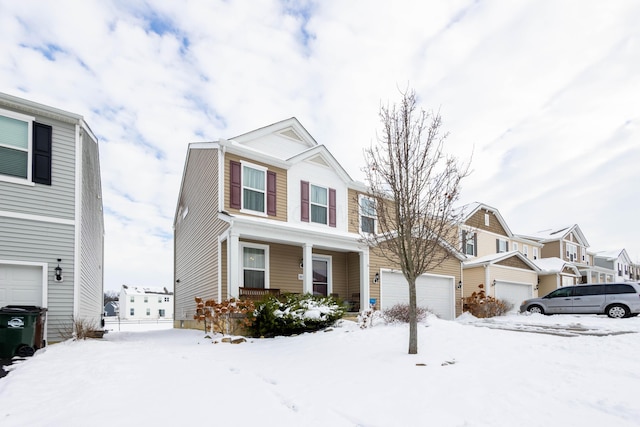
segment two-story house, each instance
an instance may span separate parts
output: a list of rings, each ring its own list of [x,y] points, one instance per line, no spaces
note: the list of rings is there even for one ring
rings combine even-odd
[[[174,310],[173,293],[166,288],[153,288],[122,285],[119,297],[118,306],[118,314],[122,320],[144,320],[173,319]]]
[[[634,280],[634,274],[632,262],[625,248],[616,250],[596,252],[593,258],[596,266],[604,268],[613,271],[613,281],[618,282]]]
[[[61,340],[60,331],[72,330],[74,320],[87,321],[100,329],[103,309],[103,254],[104,230],[98,144],[97,139],[82,116],[5,94],[0,94],[0,307],[8,305],[30,305],[47,308],[44,339],[52,342]]]
[[[480,289],[479,285],[483,285],[487,295],[510,302],[516,310],[523,300],[537,295],[538,274],[539,269],[534,262],[542,248],[540,243],[514,235],[497,209],[482,203],[472,203],[462,207],[463,216],[459,226],[460,246],[467,259],[463,263],[463,296],[467,297]]]
[[[537,232],[519,236],[538,242],[544,245],[541,252],[541,258],[558,258],[563,261],[574,265],[579,270],[581,277],[580,283],[609,283],[614,281],[614,274],[613,270],[595,265],[594,260],[594,254],[588,250],[589,244],[580,228],[577,224],[563,226],[544,230]]]
[[[212,298],[218,301],[250,294],[256,290],[333,295],[363,307],[373,304],[380,308],[409,296],[398,295],[406,284],[398,269],[362,243],[360,232],[376,232],[375,206],[366,199],[367,187],[351,178],[324,145],[320,145],[294,117],[227,140],[189,144],[174,218],[175,299],[175,327],[194,327],[195,297]],[[456,315],[456,285],[460,280],[460,260],[454,257],[452,261],[421,279],[420,289],[439,290],[420,294],[424,305],[434,306],[443,317],[452,318]]]

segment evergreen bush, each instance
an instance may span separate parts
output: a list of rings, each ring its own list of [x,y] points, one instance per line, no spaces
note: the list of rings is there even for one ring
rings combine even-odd
[[[342,317],[345,311],[344,307],[331,297],[315,296],[308,294],[285,294],[277,296],[268,295],[262,300],[256,303],[256,308],[251,315],[253,322],[248,328],[251,335],[258,337],[288,336],[301,333],[316,331],[331,326]]]

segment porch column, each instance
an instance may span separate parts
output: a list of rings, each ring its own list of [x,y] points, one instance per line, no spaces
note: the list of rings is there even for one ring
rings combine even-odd
[[[305,243],[303,247],[303,294],[313,294],[313,273],[312,244]]]
[[[367,248],[360,252],[359,251],[360,269],[360,306],[362,311],[369,308],[370,302],[370,286],[369,279],[370,281],[369,262],[369,248]],[[377,301],[377,307],[380,308],[380,301]]]
[[[232,297],[236,298],[239,297],[239,291],[240,281],[239,272],[240,274],[239,261],[240,257],[239,250],[239,234],[232,233],[227,240],[227,258],[228,290],[227,288],[228,297]]]

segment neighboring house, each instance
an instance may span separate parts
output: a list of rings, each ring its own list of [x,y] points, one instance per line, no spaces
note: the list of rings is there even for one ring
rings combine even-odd
[[[463,263],[463,296],[467,297],[479,289],[482,284],[487,295],[510,302],[514,309],[518,308],[522,300],[536,296],[539,268],[532,262],[543,247],[540,243],[514,235],[497,209],[482,203],[473,203],[462,207],[464,214],[459,225],[460,235],[459,244],[467,258]]]
[[[120,319],[127,320],[145,320],[168,319],[173,319],[174,310],[173,297],[173,292],[168,291],[167,288],[150,288],[122,285],[119,298],[119,311]]]
[[[638,263],[632,262],[630,268],[631,271],[630,278],[633,281],[639,281],[640,283],[640,263]]]
[[[565,286],[570,286],[575,285],[581,282],[582,277],[577,267],[572,263],[556,257],[538,259],[533,261],[539,269],[538,295],[543,296],[556,289]]]
[[[377,225],[375,206],[366,200],[366,187],[350,177],[325,146],[318,144],[297,119],[291,118],[227,140],[190,144],[187,152],[174,221],[175,269],[175,327],[194,327],[195,297],[212,298],[218,301],[250,294],[272,292],[312,293],[319,295],[333,295],[363,308],[372,303],[383,308],[393,301],[408,300],[406,284],[396,265],[391,265],[361,242],[360,232],[375,232]],[[460,259],[455,258],[420,280],[422,285],[443,288],[422,304],[442,307],[441,316],[452,319],[456,313],[456,285],[461,279]],[[406,297],[397,295],[404,289]]]
[[[45,326],[45,339],[50,342],[61,341],[61,333],[71,330],[74,319],[89,322],[100,328],[103,310],[103,264],[104,228],[98,142],[82,116],[16,97],[0,93],[0,307],[7,305],[33,305],[47,308],[47,320]]]
[[[105,305],[104,309],[104,313],[105,317],[111,317],[118,316],[119,314],[119,305],[118,301],[110,301]]]
[[[625,249],[618,250],[616,250],[597,252],[594,256],[594,262],[596,266],[611,270],[614,272],[613,282],[636,280],[632,263],[630,257]]]
[[[541,258],[548,258],[557,257],[576,266],[579,270],[582,277],[581,283],[611,283],[614,279],[614,270],[597,266],[594,264],[594,254],[588,250],[589,244],[578,225],[574,224],[545,230],[525,235],[521,235],[520,237],[538,242],[544,245],[541,252]]]

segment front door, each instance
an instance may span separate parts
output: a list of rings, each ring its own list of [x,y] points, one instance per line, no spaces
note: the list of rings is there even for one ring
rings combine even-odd
[[[327,296],[328,294],[329,264],[328,260],[322,259],[313,259],[313,294],[316,295]]]

